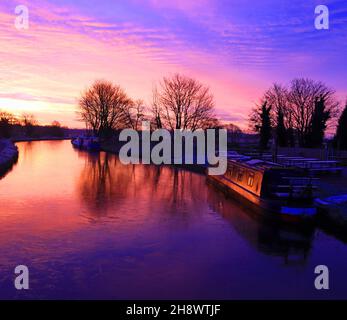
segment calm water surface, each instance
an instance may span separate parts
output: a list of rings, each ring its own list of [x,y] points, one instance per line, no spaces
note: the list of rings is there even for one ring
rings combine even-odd
[[[315,229],[298,232],[261,221],[256,216],[241,205],[227,198],[207,182],[203,175],[171,168],[140,165],[122,165],[114,155],[104,154],[92,155],[74,150],[69,141],[41,142],[18,143],[20,155],[17,165],[0,182],[0,298],[112,298],[119,299],[212,298],[221,299],[244,298],[347,298],[347,245],[322,231]],[[20,264],[28,265],[30,272],[30,291],[18,291],[13,288],[14,268]],[[330,269],[330,290],[324,292],[314,289],[314,266],[325,263]]]

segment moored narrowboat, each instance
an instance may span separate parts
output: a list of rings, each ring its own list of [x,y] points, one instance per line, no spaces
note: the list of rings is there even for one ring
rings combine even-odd
[[[99,151],[100,149],[100,143],[98,138],[96,137],[78,137],[71,140],[72,145],[76,148],[91,151]]]
[[[255,159],[246,161],[228,160],[227,170],[224,175],[215,176],[209,175],[208,180],[217,184],[227,191],[244,199],[267,212],[275,213],[285,220],[297,221],[315,216],[316,210],[313,203],[316,186],[314,185],[315,179],[307,176],[304,170],[296,168],[285,168],[273,163]]]

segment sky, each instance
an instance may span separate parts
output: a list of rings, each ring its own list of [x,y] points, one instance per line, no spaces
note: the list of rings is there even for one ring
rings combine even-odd
[[[286,84],[296,77],[306,77],[322,81],[336,90],[336,96],[343,103],[347,97],[347,0],[281,0],[194,0],[33,0],[0,0],[0,108],[16,114],[31,113],[43,124],[57,120],[70,127],[83,127],[76,117],[77,102],[82,92],[97,79],[110,80],[124,88],[130,97],[150,103],[153,87],[165,76],[169,76],[177,72],[195,78],[209,87],[214,95],[217,115],[222,120],[247,128],[249,113],[265,91],[274,82]],[[329,9],[329,30],[317,30],[314,25],[315,7],[324,3]],[[29,10],[29,28],[18,30],[15,25],[15,7],[24,4]]]

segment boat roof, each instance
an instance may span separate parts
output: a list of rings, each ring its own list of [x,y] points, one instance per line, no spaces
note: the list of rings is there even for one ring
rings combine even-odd
[[[284,168],[281,165],[276,163],[260,159],[253,158],[253,160],[251,157],[243,158],[241,154],[240,157],[228,157],[228,163],[232,164],[236,164],[243,167],[250,169],[259,171],[263,171],[268,170],[274,168]]]

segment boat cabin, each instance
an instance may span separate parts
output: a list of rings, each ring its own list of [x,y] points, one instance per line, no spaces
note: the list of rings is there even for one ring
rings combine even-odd
[[[312,191],[316,188],[313,184],[315,179],[305,176],[305,171],[295,168],[285,168],[274,163],[255,159],[251,159],[253,160],[242,162],[231,160],[228,161],[227,173],[223,176],[233,184],[252,194],[261,198],[274,199],[292,199],[299,200],[312,199]]]

